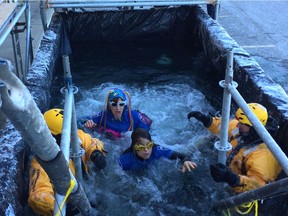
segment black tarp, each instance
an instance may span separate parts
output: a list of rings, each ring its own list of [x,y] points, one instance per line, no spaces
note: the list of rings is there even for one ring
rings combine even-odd
[[[203,51],[210,59],[217,71],[218,82],[224,78],[227,50],[234,49],[234,78],[238,83],[240,92],[248,102],[261,102],[281,124],[278,136],[279,145],[287,152],[288,124],[288,97],[282,88],[267,77],[259,65],[245,50],[241,49],[238,45],[216,21],[212,19],[198,6],[186,7],[176,7],[168,8],[162,7],[145,10],[109,11],[54,13],[51,24],[44,35],[27,78],[27,85],[41,111],[46,110],[50,104],[50,91],[55,71],[59,71],[59,63],[62,44],[64,23],[68,23],[68,36],[72,43],[83,42],[97,43],[102,42],[135,42],[139,41],[144,42],[168,42],[172,43],[183,42]],[[9,188],[1,186],[0,195],[0,215],[5,215],[8,204],[12,206],[16,215],[25,215],[22,211],[27,195],[23,194],[24,177],[21,173],[22,167],[25,162],[23,155],[24,144],[19,139],[19,135],[11,125],[4,120],[1,124],[1,156],[0,162],[1,166],[0,179],[1,184],[9,183]],[[14,152],[14,158],[7,158],[8,153]]]

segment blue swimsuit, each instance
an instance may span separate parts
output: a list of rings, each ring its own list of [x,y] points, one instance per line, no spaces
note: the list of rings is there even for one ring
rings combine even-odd
[[[150,158],[146,160],[141,159],[137,157],[133,150],[129,149],[128,149],[123,153],[121,155],[119,159],[119,164],[122,168],[124,170],[138,170],[147,168],[149,163],[151,163],[153,160],[158,159],[161,157],[165,157],[166,158],[171,159],[172,154],[175,153],[175,152],[170,149],[164,147],[156,144],[154,144]]]
[[[104,110],[103,116],[104,114],[101,124],[100,124],[102,112],[100,112],[96,115],[92,116],[92,118],[93,122],[100,126],[104,127],[105,116],[107,112],[106,124],[106,128],[120,133],[125,132],[127,132],[130,126],[130,120],[128,112],[126,108],[123,112],[121,121],[117,119],[115,119],[111,111],[105,111]],[[149,131],[150,127],[145,123],[145,120],[141,114],[137,111],[133,110],[131,111],[133,122],[133,126],[132,130],[138,128],[142,128]]]

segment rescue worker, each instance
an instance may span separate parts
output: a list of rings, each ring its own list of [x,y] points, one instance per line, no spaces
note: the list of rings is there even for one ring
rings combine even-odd
[[[132,142],[131,146],[122,153],[119,159],[119,164],[123,170],[139,170],[143,169],[148,168],[148,165],[157,159],[164,157],[173,160],[180,159],[182,163],[182,172],[190,171],[197,167],[196,163],[192,162],[188,156],[184,154],[180,153],[154,143],[151,138],[150,133],[146,130],[142,128],[137,128],[131,135]]]
[[[235,192],[240,193],[259,188],[271,182],[274,182],[281,170],[281,166],[275,158],[257,133],[253,126],[240,107],[236,113],[236,119],[231,120],[229,123],[229,132],[228,130],[229,141],[232,146],[232,150],[227,153],[227,158],[226,165],[219,163],[210,165],[210,172],[213,178],[217,182],[225,182],[229,184]],[[268,113],[265,107],[257,103],[249,103],[248,106],[255,115],[272,136],[274,135],[278,128],[278,123],[271,117],[268,118]],[[220,132],[221,118],[209,116],[197,111],[193,111],[188,114],[188,119],[193,117],[202,122],[204,126],[208,128],[208,130],[215,134]]]
[[[53,215],[54,207],[54,192],[53,187],[47,174],[33,156],[31,163],[29,174],[30,176],[28,204],[37,214],[48,216]],[[106,164],[105,152],[103,144],[99,139],[93,138],[88,134],[83,132],[82,130],[78,130],[78,136],[81,141],[81,147],[85,150],[85,154],[82,157],[82,162],[84,166],[85,170],[82,171],[88,172],[87,160],[91,162],[95,165],[96,169],[101,169],[105,168]],[[60,144],[61,140],[62,127],[63,121],[63,110],[55,108],[51,109],[44,113],[44,118],[53,136],[56,140],[57,144]],[[70,158],[69,166],[73,174],[75,175],[75,168],[73,163]]]
[[[101,133],[107,133],[113,137],[118,138],[116,137],[121,137],[121,133],[129,131],[133,131],[134,128],[143,128],[149,131],[152,121],[146,115],[137,110],[131,110],[131,104],[130,97],[128,92],[123,92],[121,89],[116,88],[109,90],[106,97],[104,106],[104,110],[93,116],[88,118],[88,119],[84,124],[84,126],[91,129],[96,127],[97,131]]]

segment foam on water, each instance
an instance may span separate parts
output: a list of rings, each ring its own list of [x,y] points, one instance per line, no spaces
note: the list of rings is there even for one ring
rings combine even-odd
[[[209,173],[209,164],[217,161],[217,152],[213,151],[214,138],[203,125],[194,119],[189,121],[186,115],[193,110],[198,110],[206,113],[215,111],[207,98],[215,97],[215,92],[210,89],[214,86],[209,84],[205,71],[208,67],[202,54],[194,54],[186,50],[182,50],[175,53],[173,48],[150,46],[140,48],[128,45],[124,48],[104,46],[92,49],[84,48],[79,45],[83,51],[73,55],[72,70],[78,72],[72,78],[79,90],[75,97],[77,119],[81,119],[86,116],[102,111],[106,94],[109,89],[117,87],[129,92],[132,100],[132,109],[137,109],[149,116],[153,121],[150,132],[155,143],[168,147],[176,151],[189,154],[193,161],[198,164],[198,168],[189,173],[183,174],[179,171],[179,163],[164,158],[156,161],[146,170],[138,172],[124,172],[118,164],[119,155],[131,145],[131,132],[127,132],[124,137],[117,140],[111,140],[95,132],[83,129],[104,142],[107,152],[107,165],[104,171],[95,171],[91,165],[92,172],[88,181],[84,181],[84,187],[90,200],[99,215],[192,215],[196,213],[200,215],[213,215],[211,208],[212,200],[225,196],[223,192],[223,185],[215,184]],[[54,100],[55,106],[63,107],[64,101],[58,97]],[[159,64],[159,60],[164,58],[169,60],[169,64]]]
[[[92,135],[104,141],[106,150],[108,151],[107,158],[108,162],[107,166],[103,172],[97,173],[93,172],[90,180],[85,185],[89,198],[95,205],[98,211],[103,215],[118,215],[122,214],[137,215],[141,215],[145,213],[149,215],[170,215],[175,213],[182,215],[190,215],[196,212],[202,212],[206,214],[210,214],[211,209],[201,209],[197,208],[202,205],[196,205],[192,200],[199,199],[209,199],[208,191],[206,183],[211,181],[208,169],[209,164],[205,164],[205,160],[210,160],[202,148],[211,151],[213,146],[212,137],[200,123],[194,120],[188,122],[187,113],[191,110],[199,110],[205,112],[212,111],[213,107],[208,102],[203,94],[187,84],[146,85],[140,89],[137,87],[110,83],[106,83],[86,91],[82,91],[82,96],[83,100],[78,101],[76,105],[77,109],[77,116],[84,116],[102,110],[106,93],[110,88],[117,87],[130,92],[132,99],[132,108],[140,110],[148,115],[153,121],[151,132],[152,137],[155,142],[177,151],[189,154],[193,160],[199,164],[198,169],[188,174],[183,174],[178,170],[176,161],[170,161],[166,159],[162,159],[151,165],[149,170],[138,172],[123,172],[117,161],[119,156],[123,150],[130,146],[131,141],[130,138],[131,132],[127,132],[124,137],[117,140],[110,140],[96,133]]]

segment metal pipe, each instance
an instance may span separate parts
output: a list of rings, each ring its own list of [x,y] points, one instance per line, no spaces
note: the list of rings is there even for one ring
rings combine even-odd
[[[68,89],[68,87],[72,87],[72,77],[71,73],[69,60],[69,56],[65,55],[63,55],[62,58],[63,63],[63,67],[64,73],[65,83],[67,87]]]
[[[25,63],[24,70],[23,81],[26,82],[26,77],[28,73],[30,64],[29,63],[30,55],[29,53],[31,49],[30,50],[31,43],[30,45],[31,39],[31,21],[30,4],[26,2],[25,3],[27,7],[25,12],[26,24],[26,42],[25,59]]]
[[[93,0],[87,0],[83,1],[75,0],[68,0],[70,1],[64,0],[46,0],[48,4],[61,4],[65,3],[74,4],[78,4],[95,3],[103,2],[108,3],[119,3],[136,2],[140,3],[145,2],[155,2],[155,0],[99,0],[101,1]],[[156,2],[181,2],[184,0],[159,0]],[[209,0],[205,0],[201,2],[209,3],[213,3]],[[198,0],[189,0],[189,2],[196,2],[200,0]]]
[[[25,141],[33,149],[34,153],[38,155],[41,160],[45,161],[49,161],[54,159],[57,155],[60,150],[49,130],[45,121],[42,114],[36,104],[28,89],[21,81],[10,69],[12,67],[10,62],[0,57],[0,80],[3,82],[1,86],[2,91],[1,96],[2,102],[2,106],[1,108],[6,115],[11,121],[16,129],[18,130]]]
[[[76,8],[85,7],[89,8],[100,7],[120,7],[137,6],[141,7],[142,6],[171,6],[190,5],[203,4],[207,4],[207,1],[202,1],[199,0],[195,1],[166,1],[161,2],[157,1],[145,2],[102,2],[102,1],[91,3],[65,3],[48,3],[47,6],[49,8]]]
[[[15,16],[11,22],[10,21],[9,25],[4,32],[0,38],[0,47],[3,44],[7,37],[9,35],[13,28],[16,24],[25,10],[26,9],[26,5],[24,5],[20,8],[19,12],[17,12]]]
[[[72,157],[74,162],[76,173],[76,179],[80,182],[82,182],[82,173],[81,158],[83,154],[81,154],[80,147],[81,144],[78,136],[77,123],[75,107],[74,101],[73,99],[72,108],[72,124],[71,133],[72,153],[73,157]]]
[[[45,0],[41,0],[40,3],[40,12],[42,23],[42,24],[44,31],[46,31],[48,27],[48,25],[46,13],[46,8],[45,4],[46,6]]]
[[[72,98],[71,89],[65,89],[65,97],[64,114],[63,121],[61,138],[61,142],[60,147],[62,151],[67,162],[68,163],[69,163],[70,157],[70,139],[71,129],[72,109]],[[57,215],[60,206],[64,200],[65,196],[56,193],[55,198],[54,216],[55,215]],[[63,207],[61,210],[61,216],[65,211],[66,213],[66,205],[65,203]],[[73,175],[70,170],[70,175],[71,179],[75,179]],[[78,185],[75,185],[73,191],[75,191],[78,189]]]
[[[69,95],[70,93],[69,100],[69,105],[67,105],[71,107],[71,121],[70,126],[71,124],[71,129],[72,157],[75,165],[76,173],[76,177],[78,181],[82,182],[82,173],[81,158],[82,154],[80,148],[80,143],[78,135],[77,124],[76,114],[74,100],[74,96],[78,91],[78,89],[72,85],[72,78],[69,59],[69,56],[65,55],[63,57],[62,55],[63,65],[64,75],[66,83],[66,85],[69,90]],[[66,99],[65,101],[65,106],[66,104]],[[70,99],[72,100],[70,103]],[[64,112],[65,114],[65,109]]]
[[[66,214],[66,202],[64,202],[66,193],[64,194],[55,193],[54,210],[53,216],[54,215],[61,215],[65,216]],[[78,191],[79,187],[78,183],[70,169],[69,168],[70,177],[75,183],[75,185],[73,189],[72,188],[72,193],[70,195],[75,192]],[[63,205],[61,209],[60,208],[62,204],[63,202]],[[65,158],[66,162],[68,161]],[[66,191],[67,193],[67,190]],[[60,213],[62,214],[59,214]]]
[[[72,89],[69,89],[65,88],[65,97],[64,114],[62,130],[61,139],[61,143],[60,147],[62,150],[67,161],[69,161],[70,157],[69,155],[70,153],[70,146],[71,132],[72,108],[73,94]]]
[[[63,121],[61,138],[61,142],[60,147],[62,151],[67,162],[69,163],[70,157],[70,148],[71,128],[72,110],[73,92],[71,95],[72,89],[66,88],[64,88],[65,97],[64,114]],[[55,196],[54,215],[58,215],[57,214],[59,210],[60,206],[64,200],[65,196],[63,196],[57,193]],[[66,202],[61,209],[62,214],[66,212]],[[76,184],[73,190],[77,190],[77,186]],[[70,173],[71,178],[74,178],[72,173]]]
[[[47,172],[54,185],[56,182],[55,190],[63,195],[70,185],[69,170],[67,164],[58,164],[64,161],[62,152],[60,150],[47,125],[42,114],[38,108],[29,91],[25,85],[20,80],[11,70],[11,63],[7,60],[0,58],[0,79],[2,82],[0,86],[1,104],[1,109],[10,120],[14,126],[20,133],[25,143],[28,144],[33,151],[37,160],[43,165],[43,169]]]
[[[219,16],[220,4],[220,0],[216,0],[215,11],[215,20],[218,20]]]
[[[288,159],[284,152],[283,152],[279,146],[274,140],[267,130],[266,129],[253,113],[248,106],[246,102],[237,90],[234,85],[229,85],[228,87],[230,94],[231,94],[238,105],[244,112],[245,114],[252,124],[254,129],[256,130],[259,135],[268,147],[274,156],[278,161],[287,175],[288,175]]]
[[[76,177],[80,175],[80,179],[82,182],[82,172],[81,161],[80,148],[77,127],[76,116],[74,102],[74,95],[75,91],[72,85],[72,79],[69,62],[69,56],[62,56],[63,63],[64,75],[66,82],[66,87],[62,89],[62,93],[65,92],[64,116],[62,129],[61,142],[60,146],[63,152],[65,158],[68,162],[70,158],[70,139],[72,143],[72,151],[75,150],[74,155],[79,155],[75,160]],[[90,204],[84,192],[82,187],[80,185],[76,184],[72,192],[71,197],[72,201],[83,215],[89,215],[91,210]],[[60,205],[64,200],[65,196],[60,195],[56,194],[54,213],[54,215],[57,215]],[[66,203],[61,210],[61,214],[66,211]],[[76,183],[76,179],[70,171],[71,180],[72,178]],[[73,193],[77,194],[73,196]],[[83,200],[80,203],[79,200]]]
[[[229,50],[227,57],[226,69],[225,76],[225,85],[222,86],[224,89],[222,106],[221,127],[220,139],[220,143],[218,142],[215,143],[215,148],[219,151],[218,154],[218,162],[224,164],[226,164],[226,152],[230,150],[231,150],[232,147],[230,143],[227,143],[228,137],[228,133],[230,117],[231,96],[229,92],[227,87],[233,82],[233,52]]]
[[[19,77],[22,82],[24,79],[22,59],[21,54],[21,50],[19,38],[18,31],[18,27],[19,26],[15,25],[13,31],[11,32],[11,36],[13,48],[13,52],[15,61],[15,67],[17,76]]]
[[[70,146],[71,130],[72,110],[73,96],[73,92],[72,88],[69,89],[67,88],[64,89],[65,93],[65,97],[64,114],[62,130],[60,147],[62,151],[67,162],[69,163],[70,157]],[[65,196],[61,195],[57,193],[55,197],[54,213],[55,215],[58,213],[60,205],[64,200]],[[66,212],[66,206],[65,204],[61,210],[62,214],[64,213],[62,212]],[[75,185],[75,186],[72,192],[74,192],[78,190],[78,185]],[[76,181],[75,178],[71,172],[70,173],[70,177]],[[80,206],[76,206],[80,209],[83,208]],[[82,197],[83,199],[86,197]]]
[[[242,205],[240,204],[246,203],[257,200],[264,199],[282,194],[284,194],[283,195],[288,193],[288,178],[285,178],[269,184],[265,186],[254,190],[248,191],[226,199],[219,201],[214,202],[213,204],[213,208],[216,209],[228,209],[232,207]]]

